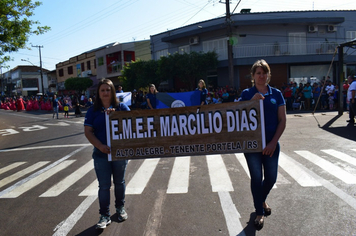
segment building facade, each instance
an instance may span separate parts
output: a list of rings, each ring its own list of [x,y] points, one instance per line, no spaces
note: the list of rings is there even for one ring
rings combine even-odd
[[[211,86],[232,86],[243,89],[251,86],[250,67],[257,60],[263,58],[270,64],[272,73],[271,85],[279,87],[288,82],[308,82],[319,81],[328,75],[335,81],[339,75],[338,70],[338,59],[335,53],[338,45],[356,38],[355,10],[345,11],[300,11],[253,13],[245,10],[240,13],[231,15],[231,21],[227,22],[225,17],[219,18],[197,23],[151,36],[151,43],[152,59],[157,60],[162,56],[174,53],[181,53],[193,51],[200,51],[205,52],[214,51],[218,54],[219,64],[218,69],[210,71],[206,79]],[[345,48],[345,55],[344,62],[348,67],[356,69],[356,56],[355,49]],[[228,44],[232,44],[233,60],[233,84],[229,81],[228,64]],[[230,26],[232,34],[227,33]],[[176,86],[170,82],[171,87]]]
[[[12,95],[31,96],[35,95],[39,93],[48,93],[48,81],[47,74],[49,70],[42,68],[42,78],[41,75],[41,68],[37,66],[23,66],[21,65],[16,67],[8,72],[4,74],[4,81],[6,85],[6,95]],[[42,81],[43,83],[43,91],[42,88]],[[43,77],[43,82],[42,80]]]
[[[119,77],[122,75],[121,71],[125,65],[133,61],[140,60],[151,60],[150,40],[145,40],[141,41],[124,43],[115,43],[106,47],[96,51],[97,67],[97,79],[106,78],[111,79],[115,85],[119,85],[120,81]]]
[[[108,44],[73,57],[66,61],[56,64],[56,73],[58,93],[65,94],[75,91],[66,91],[64,84],[68,78],[85,77],[90,77],[93,81],[93,86],[89,88],[86,94],[88,96],[95,91],[96,86],[101,78],[107,78],[112,80],[115,85],[120,84],[119,78],[121,75],[121,71],[124,65],[138,59],[145,60],[151,60],[150,45],[150,40],[146,40],[142,41],[125,43],[114,43]]]

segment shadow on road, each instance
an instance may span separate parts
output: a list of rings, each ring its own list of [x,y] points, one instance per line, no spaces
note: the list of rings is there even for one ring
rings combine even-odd
[[[356,126],[353,124],[348,123],[347,126],[345,123],[345,126],[333,127],[332,126],[341,116],[342,115],[337,115],[334,117],[323,125],[323,126],[320,127],[320,125],[316,117],[315,116],[313,117],[317,120],[319,127],[326,131],[334,134],[347,139],[351,140],[356,141]]]

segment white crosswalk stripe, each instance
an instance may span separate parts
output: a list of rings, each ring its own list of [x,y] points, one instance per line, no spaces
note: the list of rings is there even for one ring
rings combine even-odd
[[[341,160],[350,164],[356,166],[356,158],[353,157],[342,152],[331,149],[326,149],[328,150],[320,150],[322,151]]]
[[[94,196],[98,195],[98,187],[99,185],[97,179],[95,179],[90,185],[81,192],[78,196]]]
[[[37,163],[36,163],[30,166],[29,167],[22,170],[13,174],[13,175],[7,177],[1,180],[0,184],[0,188],[18,179],[19,179],[24,176],[36,170],[49,163],[49,161],[42,161]]]
[[[326,171],[337,178],[341,180],[347,184],[356,184],[356,176],[355,176],[330,162],[308,151],[295,151],[297,154],[308,160]]]
[[[317,176],[325,176],[326,173],[332,178],[334,177],[341,180],[347,184],[356,184],[355,167],[356,165],[355,158],[340,151],[329,149],[321,150],[329,156],[320,157],[308,151],[294,151],[300,156],[322,169]],[[302,187],[307,187],[330,186],[322,184],[326,181],[330,183],[330,180],[321,181],[321,177],[316,178],[310,171],[306,171],[305,165],[285,153],[281,152],[279,160],[279,165],[283,174],[279,173],[276,185],[290,184],[290,178],[284,177],[285,173],[288,175]],[[55,162],[32,176],[0,192],[0,198],[15,198],[21,195],[35,187],[72,164],[76,160],[69,160],[61,159],[61,162]],[[207,170],[209,177],[212,192],[232,192],[234,189],[229,172],[226,166],[222,155],[210,155],[205,157],[207,164]],[[170,160],[174,160],[173,166],[170,174],[166,192],[168,194],[181,194],[188,193],[190,184],[191,158],[205,158],[185,156],[172,159]],[[155,173],[157,167],[161,158],[143,159],[140,167],[136,171],[126,187],[126,195],[133,195],[142,194],[145,189],[150,184],[150,180]],[[65,191],[91,171],[94,167],[92,159],[71,174],[56,183],[46,191],[38,197],[56,197]],[[20,179],[48,164],[48,161],[40,161],[0,180],[0,188]],[[84,188],[77,196],[97,196],[98,190],[98,180],[93,176],[93,182]],[[250,178],[248,167],[244,155],[237,152],[235,161],[240,164],[238,168],[243,169],[246,177]],[[0,174],[4,174],[17,168],[22,168],[26,162],[16,162],[0,168]],[[331,162],[332,158],[336,158],[342,162],[337,165]]]
[[[145,159],[141,166],[137,171],[131,180],[127,185],[125,193],[129,195],[130,194],[141,194],[146,186],[154,171],[160,159],[161,158],[155,158],[151,159]]]
[[[0,174],[2,174],[15,168],[16,168],[21,165],[25,164],[27,162],[18,162],[11,164],[8,166],[4,167],[0,169]]]
[[[291,177],[303,187],[310,187],[321,186],[321,183],[320,183],[297,165],[296,166],[296,161],[288,156],[282,152],[280,153],[279,162],[279,166],[285,170]]]
[[[76,171],[69,175],[64,179],[49,189],[44,193],[39,197],[53,197],[57,196],[63,192],[73,184],[76,182],[86,174],[90,171],[92,170],[93,164],[93,160],[88,161],[85,165],[81,167]]]
[[[221,156],[222,155],[208,155],[210,156],[206,156],[209,172],[209,174],[213,192],[221,192],[234,191],[231,180],[228,173],[225,165]]]
[[[1,198],[15,198],[21,195],[27,191],[38,185],[55,174],[64,169],[76,161],[74,160],[67,160],[62,162],[54,167],[41,174],[36,177],[35,177],[23,184],[18,186],[12,190],[1,196],[0,197]]]
[[[182,156],[184,157],[175,158],[173,167],[168,185],[167,193],[170,194],[187,193],[188,191],[189,184],[190,164],[190,156]]]

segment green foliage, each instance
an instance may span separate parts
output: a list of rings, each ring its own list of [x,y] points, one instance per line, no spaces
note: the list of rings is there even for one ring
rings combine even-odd
[[[28,40],[30,35],[34,34],[37,35],[42,34],[51,29],[47,26],[37,26],[34,30],[32,27],[41,23],[37,21],[29,20],[34,15],[33,12],[35,8],[41,5],[41,2],[28,0],[1,0],[0,3],[0,65],[12,59],[4,54],[18,51],[20,49],[26,48],[26,44]]]
[[[67,91],[68,90],[74,90],[78,92],[79,94],[81,93],[93,85],[93,81],[89,78],[85,77],[74,77],[72,78],[68,78],[67,81],[66,79],[64,84]]]
[[[154,83],[158,87],[161,82],[169,80],[177,79],[186,84],[186,88],[191,90],[195,88],[198,80],[206,77],[208,70],[216,70],[218,63],[217,54],[213,52],[204,53],[200,52],[190,52],[192,53],[178,54],[179,53],[172,54],[166,57],[162,57],[156,61],[152,60],[148,61],[137,61],[125,66],[122,72],[123,76],[123,86],[129,90],[136,88],[145,87],[149,85],[147,84]]]

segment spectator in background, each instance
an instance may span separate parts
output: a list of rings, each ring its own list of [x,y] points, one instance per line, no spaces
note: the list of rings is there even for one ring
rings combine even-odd
[[[195,89],[198,91],[200,91],[200,105],[206,105],[206,100],[208,92],[207,88],[206,90],[206,85],[204,80],[200,79],[198,83],[198,87]]]
[[[59,107],[60,103],[56,95],[53,95],[52,105],[53,113],[53,120],[55,116],[55,113],[58,120],[58,115]]]
[[[348,80],[347,78],[344,82],[343,87],[343,109],[346,110],[348,109],[347,97],[347,93],[349,86]]]
[[[313,91],[312,89],[313,96],[314,106],[316,106],[316,109],[320,109],[320,100],[318,104],[318,100],[320,96],[321,90],[318,83],[314,83],[313,86]]]
[[[226,89],[225,87],[223,90],[222,99],[223,99],[223,103],[225,103],[229,101],[229,94],[227,90]]]
[[[150,84],[149,87],[149,91],[147,95],[146,96],[147,105],[149,109],[156,109],[157,102],[156,95],[159,92],[156,89],[155,85],[154,84]]]
[[[348,81],[350,85],[348,89],[347,97],[347,101],[349,104],[349,117],[350,119],[346,121],[353,125],[355,123],[356,107],[356,76],[352,78],[350,75],[348,78]]]
[[[312,89],[309,82],[308,82],[304,88],[303,90],[303,94],[305,99],[306,107],[305,109],[308,110],[310,110],[311,106],[312,93]]]
[[[125,91],[122,90],[122,86],[119,85],[117,91],[116,89],[116,93],[123,93]]]
[[[333,100],[334,102],[333,109],[337,109],[336,110],[338,109],[339,101],[339,87],[336,83],[334,86]]]
[[[286,100],[286,108],[287,110],[291,110],[292,108],[292,89],[290,88],[290,84],[287,84],[283,92],[284,96],[284,97]]]

